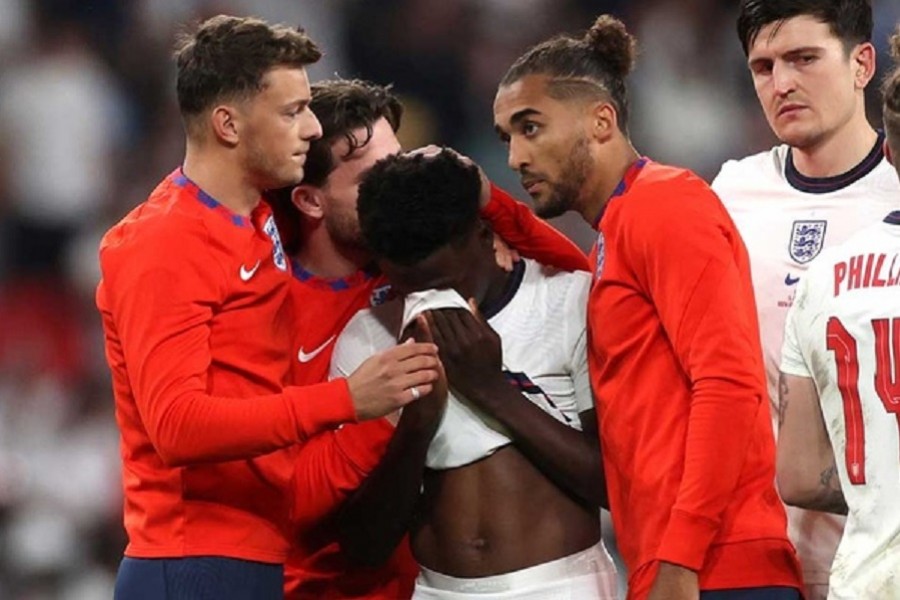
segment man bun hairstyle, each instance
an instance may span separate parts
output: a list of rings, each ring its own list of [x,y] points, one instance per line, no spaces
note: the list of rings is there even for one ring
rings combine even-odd
[[[406,154],[393,155],[378,161],[368,172],[359,186],[358,213],[362,235],[368,248],[376,258],[383,258],[400,265],[411,266],[426,258],[445,245],[463,242],[479,222],[480,175],[475,165],[464,162],[452,151],[445,150],[432,157]]]
[[[604,14],[599,16],[587,32],[580,39],[564,34],[552,38],[534,46],[514,62],[501,81],[500,87],[508,86],[528,75],[544,75],[548,77],[548,94],[558,99],[565,99],[577,97],[607,97],[617,110],[619,125],[623,132],[627,132],[628,112],[628,101],[625,79],[634,68],[637,51],[636,39],[627,30],[622,21],[610,15]]]
[[[584,37],[584,41],[592,51],[599,61],[605,61],[612,76],[623,81],[630,74],[634,67],[636,54],[636,40],[627,30],[624,24],[619,20],[609,15],[600,15]]]

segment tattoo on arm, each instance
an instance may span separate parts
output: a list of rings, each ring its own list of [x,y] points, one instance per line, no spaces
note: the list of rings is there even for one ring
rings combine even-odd
[[[779,390],[778,413],[778,425],[780,428],[783,424],[788,404],[789,387],[786,378],[783,374],[779,374]]]
[[[849,512],[840,484],[836,463],[834,463],[822,472],[819,477],[820,487],[815,499],[810,508],[832,513],[845,515]]]

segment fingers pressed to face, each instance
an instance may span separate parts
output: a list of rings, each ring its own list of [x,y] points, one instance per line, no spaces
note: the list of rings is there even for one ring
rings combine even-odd
[[[415,322],[416,326],[417,340],[423,342],[430,343],[434,343],[434,338],[426,316],[423,314],[419,314],[416,318]]]
[[[439,321],[443,329],[452,340],[453,348],[458,351],[468,347],[477,334],[477,322],[474,316],[466,310],[458,309],[437,311]]]

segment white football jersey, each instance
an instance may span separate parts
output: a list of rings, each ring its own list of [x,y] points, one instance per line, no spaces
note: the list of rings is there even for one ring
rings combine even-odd
[[[874,226],[863,229],[846,242],[821,254],[799,284],[795,301],[787,317],[781,369],[786,374],[813,378],[836,461],[842,490],[849,510],[843,535],[832,566],[829,597],[837,600],[900,599],[900,414],[900,210]]]
[[[586,347],[586,310],[591,276],[585,272],[562,272],[527,259],[520,262],[513,273],[513,287],[498,307],[483,310],[488,322],[501,338],[504,372],[508,380],[534,403],[559,420],[577,429],[581,428],[579,413],[594,408],[588,373]],[[350,321],[337,340],[331,363],[331,377],[345,377],[373,354],[396,345],[403,321],[404,303],[402,298],[357,313]],[[466,435],[454,436],[452,431],[443,431],[443,421],[433,443],[439,443],[444,453],[454,450],[445,446],[465,442]],[[459,448],[458,455],[470,454],[471,448]],[[474,460],[470,455],[465,462]]]
[[[777,416],[777,383],[785,318],[794,298],[797,284],[811,261],[825,248],[839,244],[861,229],[878,221],[894,208],[900,195],[900,183],[894,168],[883,158],[882,136],[862,163],[844,175],[821,179],[805,178],[793,167],[788,146],[778,146],[767,152],[725,163],[712,185],[732,217],[748,250],[766,369],[768,392],[772,403],[773,427]],[[842,517],[787,506],[789,534],[798,550],[807,584],[827,585],[834,552],[840,539],[843,522]]]

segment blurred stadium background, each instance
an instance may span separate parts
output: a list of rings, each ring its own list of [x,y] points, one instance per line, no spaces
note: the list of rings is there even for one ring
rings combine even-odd
[[[530,44],[559,31],[582,31],[603,11],[621,16],[640,40],[641,56],[631,84],[633,138],[639,150],[655,158],[691,167],[711,179],[723,160],[766,148],[774,142],[758,108],[734,29],[734,0],[0,0],[0,599],[24,600],[110,598],[116,565],[123,549],[117,438],[99,320],[92,301],[98,275],[96,248],[104,230],[146,197],[153,185],[179,163],[183,147],[169,51],[179,24],[220,13],[251,14],[273,21],[303,25],[327,53],[311,71],[312,78],[359,77],[393,85],[407,107],[400,138],[408,148],[431,142],[451,145],[479,161],[494,180],[526,200],[493,132],[491,106],[497,82],[510,63]],[[881,66],[887,66],[886,37],[900,17],[899,0],[874,0]],[[562,218],[555,223],[587,250],[593,234],[578,218]],[[877,94],[872,90],[870,116],[877,123]]]

